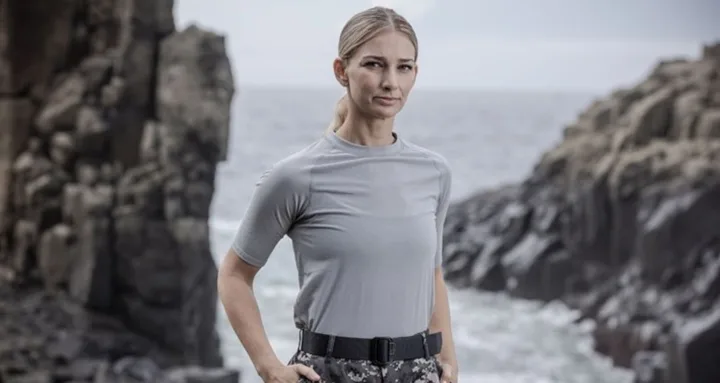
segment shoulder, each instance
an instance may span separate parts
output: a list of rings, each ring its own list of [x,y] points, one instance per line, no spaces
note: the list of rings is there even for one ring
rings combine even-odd
[[[452,176],[451,168],[449,162],[446,157],[441,154],[437,152],[408,141],[404,140],[405,146],[411,151],[417,153],[417,154],[426,158],[433,163],[436,168],[440,174],[441,178],[448,178]]]
[[[421,156],[431,162],[434,169],[437,173],[438,189],[438,197],[439,203],[443,204],[447,202],[451,193],[452,177],[452,171],[449,162],[446,157],[439,153],[416,144],[405,141],[406,147],[416,155]]]
[[[303,191],[309,188],[311,173],[318,154],[317,146],[319,142],[315,142],[279,160],[271,165],[262,175],[258,184],[265,184],[280,188],[298,191]]]

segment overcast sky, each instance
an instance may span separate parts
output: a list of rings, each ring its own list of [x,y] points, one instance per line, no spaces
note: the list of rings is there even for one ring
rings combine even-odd
[[[659,57],[698,56],[702,42],[720,41],[720,0],[402,0],[176,0],[175,11],[179,29],[193,23],[227,36],[229,51],[238,84],[329,87],[336,86],[330,65],[337,52],[337,39],[342,26],[351,15],[374,4],[391,6],[407,17],[414,26],[420,41],[418,88],[471,88],[581,90],[602,91],[621,85],[628,85],[641,78]]]

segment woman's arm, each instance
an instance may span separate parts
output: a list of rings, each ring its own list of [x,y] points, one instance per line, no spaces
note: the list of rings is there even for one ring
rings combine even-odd
[[[272,348],[265,331],[253,289],[253,285],[256,274],[266,263],[277,244],[290,228],[302,215],[308,199],[309,181],[309,172],[302,166],[304,162],[287,159],[278,163],[263,174],[256,187],[231,246],[219,268],[217,284],[218,294],[230,323],[260,376],[266,381],[279,382],[297,382],[298,374],[304,375],[312,380],[320,379],[311,368],[297,364],[287,367],[278,358]]]
[[[458,366],[451,326],[451,320],[447,288],[444,279],[442,268],[439,267],[435,269],[435,289],[434,310],[431,318],[430,329],[431,332],[441,332],[443,341],[442,349],[438,357],[445,371],[443,371],[443,379],[440,383],[450,382],[457,383]],[[452,370],[446,371],[449,366]]]
[[[245,262],[231,249],[226,255],[219,268],[217,281],[219,297],[227,315],[230,323],[244,347],[256,369],[258,375],[268,382],[296,382],[300,375],[304,376],[311,381],[317,381],[321,378],[312,368],[299,364],[287,366],[277,357],[268,339],[264,328],[256,299],[253,292],[253,282],[259,268]]]
[[[256,369],[261,376],[269,369],[283,364],[278,358],[273,350],[265,332],[258,306],[253,290],[253,281],[259,269],[245,262],[236,254],[234,250],[230,250],[226,255],[219,268],[217,281],[219,297],[232,327],[243,345]]]
[[[443,367],[443,374],[441,378],[441,383],[457,383],[458,366],[451,326],[451,321],[448,294],[443,271],[443,253],[444,225],[449,208],[452,182],[452,173],[447,162],[444,158],[441,164],[440,191],[436,216],[437,247],[435,257],[434,286],[435,293],[434,308],[430,323],[430,332],[441,332],[443,341],[442,349],[438,357]]]

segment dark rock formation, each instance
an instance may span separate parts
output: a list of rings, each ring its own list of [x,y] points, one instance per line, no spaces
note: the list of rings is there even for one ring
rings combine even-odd
[[[216,329],[216,267],[210,251],[208,217],[213,194],[216,165],[226,157],[230,105],[235,89],[224,37],[192,27],[176,32],[173,17],[173,0],[0,0],[0,261],[0,381],[107,381],[112,375],[145,376],[132,381],[160,381],[158,376],[175,381],[237,382],[237,373],[220,369],[223,364]]]
[[[526,181],[483,192],[452,206],[445,229],[445,266],[448,280],[455,285],[494,291],[507,291],[515,297],[548,301],[559,299],[580,310],[584,318],[596,320],[594,335],[597,351],[610,355],[618,365],[636,369],[636,382],[709,383],[720,382],[720,366],[717,354],[720,349],[720,44],[705,47],[699,60],[664,60],[636,87],[617,91],[589,106],[565,132],[562,142],[544,154]]]
[[[79,303],[63,294],[54,294],[38,289],[13,289],[3,286],[0,290],[0,382],[15,382],[49,383],[58,382],[102,382],[213,383],[238,383],[239,372],[225,369],[182,365],[174,354],[152,339],[137,334],[112,315],[88,310]]]

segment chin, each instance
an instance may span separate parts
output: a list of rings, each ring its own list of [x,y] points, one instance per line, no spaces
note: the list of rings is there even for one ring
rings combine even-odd
[[[372,115],[379,119],[391,119],[395,117],[402,109],[402,107],[373,107]]]

